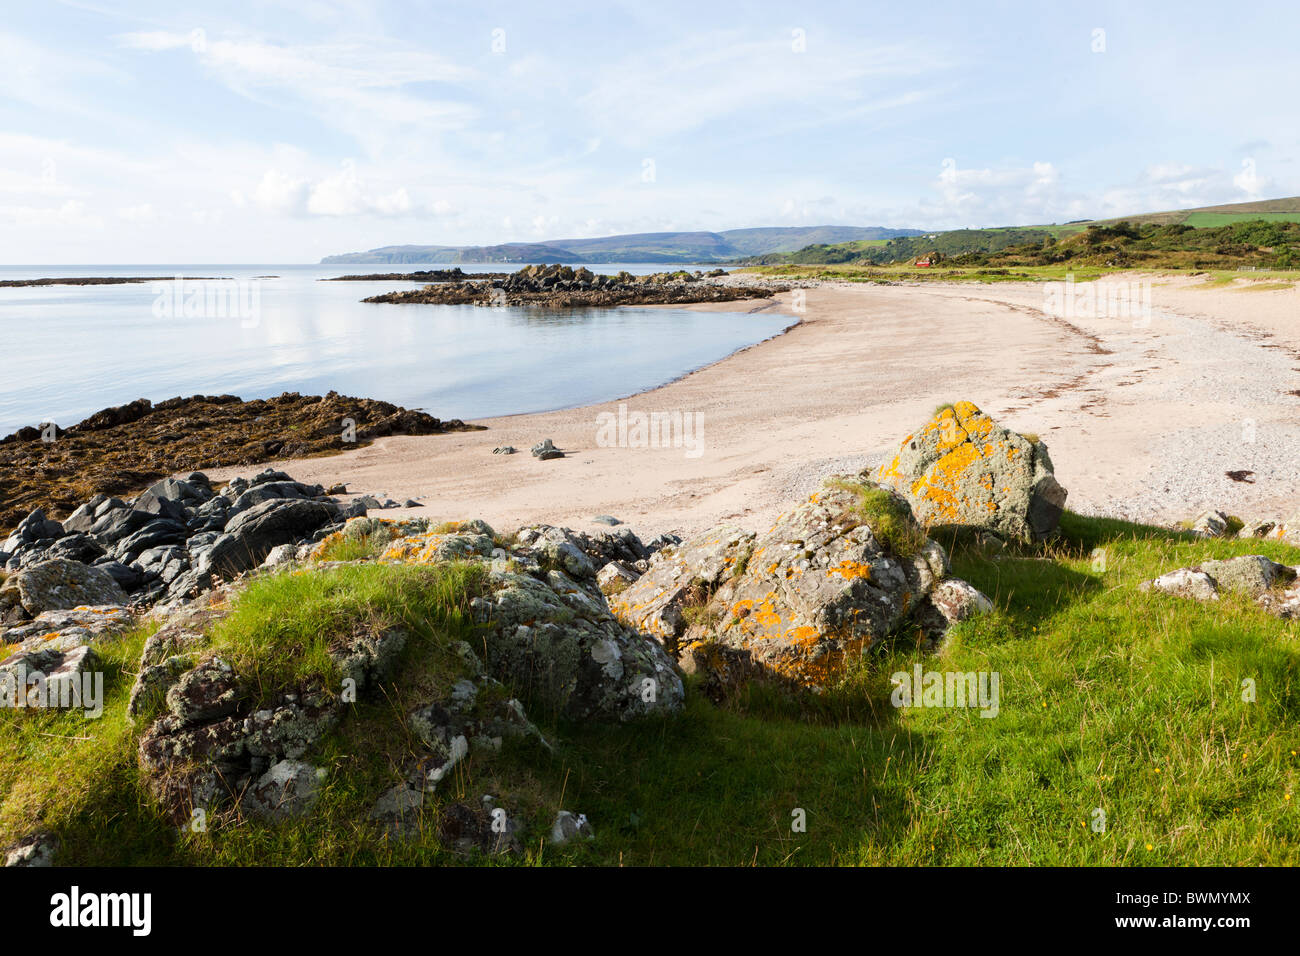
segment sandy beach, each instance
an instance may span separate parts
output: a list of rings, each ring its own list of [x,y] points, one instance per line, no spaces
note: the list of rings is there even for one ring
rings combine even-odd
[[[800,321],[792,330],[651,391],[594,406],[481,420],[487,431],[443,436],[387,438],[347,455],[274,463],[302,481],[347,484],[351,492],[422,501],[424,509],[384,512],[385,517],[412,513],[444,520],[479,517],[504,530],[539,521],[594,531],[593,515],[612,514],[644,536],[668,531],[693,532],[725,520],[758,530],[827,475],[873,465],[944,401],[972,400],[1005,426],[1043,436],[1074,510],[1171,524],[1212,506],[1249,519],[1291,515],[1300,502],[1300,291],[1258,284],[1208,285],[1198,277],[1124,275],[1107,281],[1151,282],[1151,317],[1048,315],[1043,284],[922,284],[890,286],[828,282],[806,290],[802,313],[792,292],[767,300],[699,306],[708,311],[778,311]],[[618,415],[621,403],[629,413],[681,413],[700,425],[698,457],[681,447],[619,447],[602,441],[601,414]],[[528,449],[546,437],[567,453],[564,459],[538,461]],[[223,480],[246,469],[221,469],[210,475]],[[517,447],[515,455],[493,455],[494,446]],[[1254,472],[1245,482],[1229,478],[1228,471]]]

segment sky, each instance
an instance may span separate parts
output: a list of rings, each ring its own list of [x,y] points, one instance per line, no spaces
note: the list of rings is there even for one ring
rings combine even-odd
[[[932,229],[1042,223],[1300,195],[1294,70],[1300,38],[1300,3],[1219,3],[803,2],[421,2],[394,0],[229,0],[219,3],[88,0],[7,0],[0,28],[0,264],[290,263],[393,244],[489,244],[655,231],[830,224]]]

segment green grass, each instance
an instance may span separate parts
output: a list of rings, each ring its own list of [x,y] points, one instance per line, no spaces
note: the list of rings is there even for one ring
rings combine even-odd
[[[116,815],[142,811],[134,777],[135,732],[124,712],[143,644],[157,626],[152,624],[102,641],[94,646],[104,666],[104,713],[97,719],[88,719],[79,711],[35,711],[0,709],[0,846],[42,825],[66,836],[77,831],[76,821],[88,807],[103,799],[105,807],[98,819],[105,824]],[[83,842],[78,848],[92,858],[96,850]]]
[[[957,543],[952,570],[994,598],[996,613],[958,627],[938,657],[899,644],[871,654],[843,685],[811,697],[758,686],[717,705],[694,692],[683,715],[622,726],[564,722],[529,711],[557,745],[553,753],[521,746],[467,760],[446,786],[446,799],[474,800],[487,791],[523,815],[530,827],[523,864],[1296,865],[1300,840],[1300,623],[1278,621],[1237,597],[1209,605],[1135,591],[1138,583],[1169,569],[1251,552],[1300,564],[1300,550],[1276,541],[1205,540],[1173,531],[1066,513],[1059,538],[1047,546],[1015,545],[994,559]],[[353,710],[316,759],[332,775],[313,816],[284,826],[223,818],[205,834],[174,835],[143,798],[134,763],[135,733],[120,717],[141,633],[105,646],[119,671],[109,683],[109,711],[95,725],[71,715],[0,714],[0,832],[16,832],[39,816],[64,839],[64,863],[158,862],[187,864],[460,863],[438,847],[431,826],[413,841],[391,842],[365,820],[367,808],[415,751],[401,718],[455,671],[445,658],[448,641],[473,634],[460,609],[474,582],[439,582],[428,599],[419,576],[385,578],[382,567],[361,567],[332,584],[307,575],[260,580],[237,607],[227,647],[270,647],[273,659],[352,618],[374,615],[419,627],[398,681]],[[965,709],[895,709],[889,702],[889,675],[919,663],[928,670],[997,671],[1001,678],[1000,713],[991,720]],[[555,851],[541,839],[559,806],[589,814],[598,837],[593,844]],[[807,832],[790,829],[794,810],[806,811]],[[1106,833],[1090,828],[1096,809],[1106,813]],[[1255,682],[1256,701],[1241,699],[1245,679]]]
[[[910,558],[920,552],[927,540],[926,534],[916,525],[905,505],[886,489],[836,478],[829,483],[831,487],[851,492],[855,499],[846,516],[849,521],[870,526],[874,536],[890,553],[900,558]]]
[[[321,561],[347,562],[371,559],[378,556],[383,550],[388,540],[385,534],[352,536],[337,534],[324,541],[316,558]]]
[[[482,567],[466,563],[451,563],[426,567],[403,565],[354,565],[321,572],[302,571],[268,576],[255,582],[243,593],[232,612],[218,623],[212,632],[212,649],[263,693],[315,680],[334,686],[340,678],[330,652],[339,648],[356,629],[381,629],[396,625],[431,636],[462,629],[467,600],[482,588]]]
[[[1019,265],[1007,268],[965,267],[950,266],[945,263],[929,268],[921,268],[906,263],[881,265],[833,264],[801,265],[797,264],[756,266],[737,271],[784,278],[807,278],[870,283],[894,283],[906,281],[931,282],[974,282],[992,284],[1004,282],[1063,281],[1070,275],[1078,282],[1090,281],[1128,270],[1084,265]]]
[[[1273,212],[1233,213],[1191,212],[1182,220],[1183,224],[1196,228],[1215,228],[1242,222],[1261,220],[1271,222],[1300,222],[1300,212]]]

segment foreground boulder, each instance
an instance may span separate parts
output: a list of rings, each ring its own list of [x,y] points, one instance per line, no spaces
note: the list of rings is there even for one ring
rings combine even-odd
[[[485,642],[487,673],[526,691],[571,718],[621,721],[653,713],[679,710],[685,692],[674,665],[659,645],[615,619],[598,585],[593,561],[563,528],[520,532],[513,552],[496,546],[492,529],[479,520],[458,524],[452,532],[435,532],[405,537],[390,544],[383,556],[423,563],[451,560],[490,559],[487,593],[470,604],[474,619],[491,631]]]
[[[371,817],[399,835],[419,823],[426,798],[462,760],[480,750],[497,750],[509,738],[531,740],[547,750],[550,745],[527,719],[519,695],[567,718],[617,721],[680,710],[685,689],[673,663],[657,643],[614,619],[597,584],[594,562],[559,531],[502,547],[495,532],[481,520],[439,526],[431,532],[425,519],[386,522],[362,516],[322,539],[320,552],[308,551],[290,570],[257,573],[311,573],[332,540],[367,541],[373,555],[353,561],[426,565],[467,562],[479,566],[467,598],[477,629],[473,648],[463,642],[450,648],[462,676],[407,715],[405,722],[417,751],[412,764],[375,804]],[[242,812],[273,820],[310,812],[326,779],[310,760],[321,738],[348,716],[347,695],[316,682],[271,688],[243,673],[212,647],[211,634],[242,583],[236,581],[205,597],[168,610],[168,620],[145,644],[128,706],[130,718],[143,726],[138,758],[149,790],[171,823],[184,824],[195,811],[238,807]],[[409,635],[403,628],[360,621],[329,650],[344,688],[376,699],[402,660]],[[275,499],[240,513],[250,515],[267,505],[289,508],[316,504],[306,499]],[[313,572],[327,574],[340,562],[320,561]]]
[[[960,526],[982,529],[1004,537],[1029,541],[1044,538],[1057,528],[1068,492],[1056,481],[1045,444],[1000,427],[971,402],[959,402],[938,412],[923,428],[903,440],[896,454],[877,471],[876,480],[906,496],[918,521],[925,527]]]
[[[89,580],[107,574],[136,605],[188,599],[258,567],[273,553],[279,563],[297,555],[296,548],[314,544],[319,536],[341,527],[346,518],[365,513],[364,505],[344,504],[329,496],[321,486],[299,483],[283,472],[268,469],[249,478],[235,477],[218,493],[204,474],[192,471],[185,479],[164,478],[129,502],[99,493],[77,507],[64,523],[49,521],[39,509],[28,514],[0,548],[0,566],[10,572],[23,572],[57,560],[66,577],[74,565],[92,566],[99,570],[74,573]],[[33,613],[11,595],[0,600],[0,626],[28,617]],[[119,595],[108,592],[76,596],[77,603],[124,603]]]
[[[127,602],[126,595],[111,574],[105,570],[69,559],[61,558],[42,562],[13,573],[0,588],[0,614],[12,624],[14,612],[20,612],[18,617],[34,617],[46,611],[68,609],[86,605],[121,605]]]
[[[276,546],[301,540],[338,517],[339,509],[329,503],[293,497],[289,498],[270,498],[241,511],[226,524],[224,533],[213,543],[202,566],[226,578],[260,565]]]
[[[927,539],[912,519],[906,502],[885,489],[856,478],[832,479],[762,536],[723,526],[657,554],[643,577],[611,598],[611,605],[623,621],[654,634],[679,658],[684,669],[726,673],[726,682],[752,675],[774,675],[801,685],[822,686],[834,680],[850,661],[875,644],[910,627],[933,629],[924,637],[937,642],[952,620],[992,608],[990,602],[972,588],[960,614],[951,607],[956,598],[947,598],[939,608],[930,599],[947,572],[947,557],[937,544]]]

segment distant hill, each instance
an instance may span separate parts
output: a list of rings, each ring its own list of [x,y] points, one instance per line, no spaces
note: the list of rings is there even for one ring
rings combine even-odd
[[[721,232],[660,232],[581,239],[565,239],[534,243],[509,243],[487,246],[398,245],[322,258],[321,264],[381,264],[535,262],[594,263],[716,263],[744,257],[797,250],[811,244],[890,239],[924,234],[922,230],[824,225],[809,227],[766,227],[729,230]]]
[[[796,250],[757,253],[742,262],[746,265],[819,264],[890,264],[923,257],[979,265],[1000,264],[999,256],[1014,264],[1052,264],[1077,255],[1106,264],[1119,264],[1121,259],[1204,268],[1244,264],[1291,268],[1293,233],[1288,224],[1300,223],[1300,197],[1296,197],[1056,224],[951,230],[879,240],[861,240],[813,243]]]
[[[1214,228],[1243,221],[1277,221],[1300,222],[1300,197],[1284,198],[1130,215],[1101,220],[1083,220],[1060,225],[1040,225],[1003,228],[1046,230],[1059,237],[1084,231],[1089,225],[1111,225],[1124,221],[1137,225],[1152,224],[1160,225],[1185,224],[1197,228]]]

